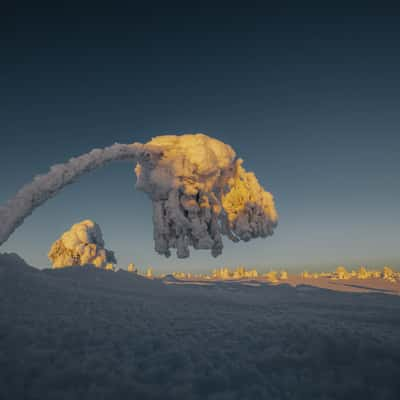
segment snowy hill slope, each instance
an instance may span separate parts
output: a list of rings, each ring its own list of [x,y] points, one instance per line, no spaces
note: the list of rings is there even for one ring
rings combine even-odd
[[[148,280],[124,271],[114,272],[82,267],[39,271],[23,263],[14,256],[1,256],[0,264],[0,399],[132,399],[343,399],[366,398],[398,399],[400,395],[400,341],[400,297],[391,295],[342,293],[325,290],[307,290],[286,286],[268,286],[252,287],[240,285],[188,286],[167,285],[157,280]]]

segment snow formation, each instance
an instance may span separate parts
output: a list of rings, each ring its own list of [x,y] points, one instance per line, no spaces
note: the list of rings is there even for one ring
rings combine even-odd
[[[116,264],[114,253],[104,248],[104,242],[101,230],[98,224],[90,220],[85,220],[73,225],[68,231],[64,232],[60,238],[52,245],[48,256],[52,262],[53,268],[62,268],[68,266],[80,266],[92,264],[99,268],[105,268],[108,263]]]
[[[53,165],[48,173],[43,175],[37,175],[32,182],[23,186],[14,197],[9,200],[4,206],[0,206],[0,245],[4,243],[10,236],[24,221],[35,209],[60,192],[66,186],[74,182],[81,176],[105,165],[112,161],[121,160],[135,160],[143,145],[139,144],[129,145],[117,143],[103,149],[95,149],[81,156],[71,158],[67,163]]]
[[[277,216],[272,195],[264,190],[253,173],[244,170],[242,163],[230,146],[203,134],[188,134],[179,136],[167,135],[154,138],[146,144],[115,144],[104,149],[96,149],[79,157],[70,159],[67,163],[53,166],[47,174],[37,176],[32,183],[26,185],[0,209],[0,245],[5,242],[15,229],[39,206],[82,175],[115,160],[125,160],[136,161],[137,188],[147,193],[152,200],[155,249],[158,253],[169,256],[174,247],[179,258],[189,257],[189,246],[198,249],[210,249],[213,256],[221,254],[223,246],[222,241],[223,234],[233,241],[245,240],[272,235],[273,231],[277,224]]]
[[[189,257],[189,247],[192,246],[196,249],[211,249],[212,255],[216,256],[222,253],[222,234],[234,241],[243,240],[271,235],[277,223],[277,216],[272,195],[262,188],[253,173],[244,171],[242,160],[237,158],[233,149],[227,144],[202,134],[188,135],[178,136],[158,136],[144,146],[148,151],[148,157],[142,157],[135,170],[137,175],[137,188],[148,193],[153,203],[153,217],[155,248],[158,253],[170,256],[170,248],[176,248],[178,258]]]

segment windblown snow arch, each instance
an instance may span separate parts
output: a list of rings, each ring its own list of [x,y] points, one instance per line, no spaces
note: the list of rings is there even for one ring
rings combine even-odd
[[[117,144],[101,149],[96,149],[84,155],[71,159],[66,163],[52,166],[47,174],[36,176],[32,182],[22,187],[13,198],[0,208],[0,245],[4,243],[15,230],[34,210],[82,175],[101,167],[112,161],[125,160],[136,162],[137,188],[146,192],[153,202],[153,222],[155,249],[158,253],[170,256],[170,248],[176,248],[178,258],[189,257],[189,246],[198,249],[210,249],[213,257],[222,253],[222,234],[234,241],[245,240],[272,235],[277,223],[277,215],[272,194],[263,190],[253,172],[246,172],[231,146],[202,134],[188,134],[180,136],[167,135],[154,138],[149,143]]]

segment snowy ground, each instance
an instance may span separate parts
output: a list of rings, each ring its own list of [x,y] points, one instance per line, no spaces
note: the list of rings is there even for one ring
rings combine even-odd
[[[15,256],[0,257],[0,399],[238,399],[400,399],[400,297],[386,293],[361,293],[341,292],[308,286],[280,286],[221,283],[210,285],[177,285],[147,280],[125,272],[113,272],[79,267],[52,271],[40,271],[24,265]]]
[[[324,289],[343,292],[362,293],[378,293],[396,295],[400,296],[400,281],[392,282],[379,278],[371,278],[363,279],[353,278],[340,280],[327,277],[309,278],[304,278],[299,275],[289,275],[288,279],[283,280],[273,283],[262,277],[258,279],[224,281],[204,280],[205,279],[198,280],[194,279],[186,280],[182,280],[166,281],[167,284],[179,285],[200,285],[213,286],[223,284],[237,286],[251,286],[255,287],[266,286],[290,286],[295,287],[300,291],[316,289]]]

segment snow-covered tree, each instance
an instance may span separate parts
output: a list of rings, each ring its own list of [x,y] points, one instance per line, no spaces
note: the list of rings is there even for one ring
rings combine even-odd
[[[105,268],[108,263],[116,264],[116,259],[112,251],[105,249],[102,233],[100,227],[94,222],[90,220],[84,220],[73,225],[68,231],[64,232],[60,238],[52,244],[51,248],[48,254],[54,268],[61,268],[69,266],[74,266],[92,264],[99,268]]]

